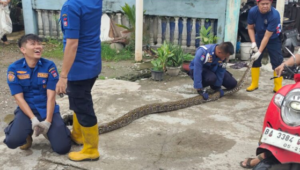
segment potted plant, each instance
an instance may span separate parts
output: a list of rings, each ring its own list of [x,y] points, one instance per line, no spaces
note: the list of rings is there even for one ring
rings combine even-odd
[[[188,53],[184,53],[182,57],[183,59],[182,67],[181,68],[183,72],[188,72],[189,70],[189,66],[191,61],[193,60],[194,56]]]
[[[178,45],[174,45],[170,43],[168,43],[170,51],[174,54],[173,56],[168,58],[167,63],[167,71],[166,73],[172,76],[177,76],[179,74],[181,66],[183,62],[183,55],[184,53],[182,47]]]
[[[151,78],[154,80],[158,81],[162,81],[163,79],[163,75],[164,73],[162,61],[158,58],[151,61],[152,66],[153,64],[153,69],[151,71]]]
[[[154,75],[158,72],[163,72],[160,74],[163,74],[166,70],[166,66],[168,59],[169,58],[173,56],[174,54],[170,51],[169,46],[165,41],[161,46],[162,47],[157,48],[157,50],[152,50],[157,56],[157,58],[156,59],[151,61],[151,62],[153,66],[152,73],[151,71],[152,77],[155,81],[157,79],[154,79],[155,76]],[[162,80],[161,78],[160,80]]]

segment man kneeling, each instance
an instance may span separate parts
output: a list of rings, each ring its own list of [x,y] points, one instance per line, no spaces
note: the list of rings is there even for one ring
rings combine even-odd
[[[10,88],[11,93],[14,97],[18,106],[14,113],[16,118],[5,128],[5,137],[4,142],[9,148],[14,149],[18,147],[21,149],[25,150],[30,148],[32,143],[32,135],[34,132],[36,136],[42,134],[49,139],[53,151],[59,154],[64,154],[69,152],[71,145],[70,131],[65,125],[59,113],[59,106],[56,104],[55,99],[56,91],[55,93],[56,84],[59,78],[55,64],[51,61],[43,58],[41,58],[43,48],[41,44],[41,40],[37,35],[29,34],[22,37],[19,41],[18,45],[24,57],[10,65],[7,72],[7,82]]]

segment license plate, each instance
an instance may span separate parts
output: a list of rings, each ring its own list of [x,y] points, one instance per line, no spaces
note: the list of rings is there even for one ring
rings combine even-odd
[[[267,127],[266,127],[261,139],[261,142],[264,143],[268,144],[284,149],[295,153],[300,154],[300,137],[295,135],[292,135],[288,133],[277,130]]]

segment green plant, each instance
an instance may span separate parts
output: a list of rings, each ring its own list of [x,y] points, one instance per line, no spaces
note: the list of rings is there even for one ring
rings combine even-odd
[[[151,64],[153,65],[153,70],[156,71],[163,71],[164,69],[163,70],[163,65],[162,60],[159,59],[159,58],[155,58],[157,59],[151,60]]]
[[[118,24],[116,25],[127,30],[131,32],[134,32],[135,30],[135,24],[136,20],[135,15],[136,17],[135,13],[136,9],[135,10],[135,5],[132,5],[131,7],[126,3],[125,2],[125,6],[121,7],[124,14],[127,18],[128,18],[130,27],[124,26],[126,25]],[[145,14],[145,11],[144,12]]]
[[[174,55],[171,51],[170,52],[169,46],[166,41],[156,50],[151,50],[159,57],[152,63],[152,62],[151,60],[152,65],[153,63],[154,69],[162,68],[162,70],[166,70],[166,66],[168,59]],[[154,65],[154,63],[156,64],[158,65]],[[158,68],[155,68],[156,67]]]
[[[218,37],[214,35],[211,31],[211,26],[210,26],[206,29],[203,25],[200,30],[200,36],[195,38],[197,39],[201,39],[201,42],[204,44],[212,44],[217,42],[218,38]]]
[[[183,59],[183,61],[192,61],[194,57],[194,56],[188,53],[184,53],[182,57]]]
[[[173,43],[168,43],[169,49],[174,55],[173,56],[168,58],[167,62],[167,66],[170,67],[177,67],[181,66],[181,65],[183,62],[183,57],[184,53],[182,48],[180,47],[182,46],[171,44]]]

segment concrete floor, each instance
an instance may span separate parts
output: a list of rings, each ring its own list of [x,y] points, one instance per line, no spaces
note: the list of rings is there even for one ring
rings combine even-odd
[[[259,83],[259,90],[249,93],[244,90],[250,83],[250,77],[244,88],[232,96],[226,96],[217,101],[182,109],[177,111],[148,115],[137,120],[125,127],[100,136],[99,144],[100,160],[95,162],[72,162],[68,160],[67,155],[60,155],[53,153],[48,141],[42,137],[34,138],[33,146],[27,151],[16,149],[12,150],[7,148],[4,144],[0,142],[0,159],[1,169],[7,170],[11,169],[16,170],[32,169],[36,170],[45,169],[61,170],[66,169],[111,170],[233,170],[244,169],[239,166],[239,162],[250,156],[254,156],[261,131],[265,112],[273,95],[273,83],[270,79],[273,74],[270,70],[270,65],[265,65],[262,70]],[[133,109],[151,103],[174,101],[194,96],[193,83],[184,73],[177,77],[170,77],[166,76],[162,82],[156,82],[149,79],[144,79],[133,82],[109,79],[97,81],[93,89],[94,107],[97,114],[99,123],[111,121]],[[67,96],[57,100],[61,108],[61,113],[69,113]],[[246,68],[236,70],[229,69],[237,79],[241,77]],[[80,146],[73,146],[72,150],[81,150]],[[284,80],[284,84],[290,84],[294,81]],[[3,132],[0,137],[3,142],[4,137]]]

